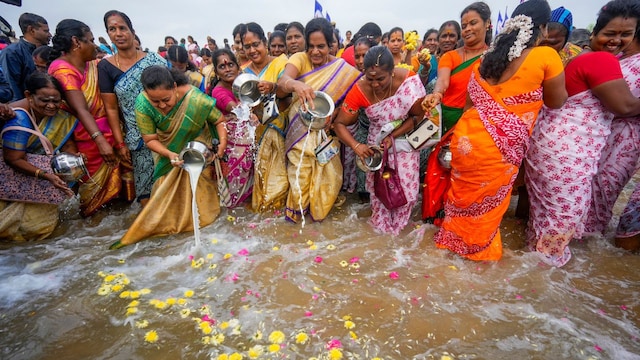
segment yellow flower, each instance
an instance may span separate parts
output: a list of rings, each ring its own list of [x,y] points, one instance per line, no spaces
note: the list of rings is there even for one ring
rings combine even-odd
[[[274,353],[279,352],[281,347],[280,346],[279,344],[272,344],[268,346],[268,350],[270,353]]]
[[[248,350],[248,354],[249,358],[254,359],[258,358],[259,357],[264,353],[264,349],[262,345],[255,345]]]
[[[327,245],[326,249],[329,250],[335,250],[336,248],[336,246],[332,244],[328,244],[330,245]]]
[[[351,331],[349,333],[350,337],[354,340],[357,340],[358,338],[357,334],[355,332]]]
[[[103,271],[99,271],[97,274],[98,276],[103,277],[103,278],[107,276],[107,274]]]
[[[211,337],[211,344],[216,346],[219,345],[224,342],[225,338],[224,334],[220,333],[217,333]]]
[[[158,302],[153,305],[156,307],[156,308],[161,310],[166,308],[167,307],[167,303],[166,303],[162,301],[156,301]]]
[[[120,293],[119,297],[122,298],[126,298],[130,297],[130,291],[122,291],[124,292]]]
[[[217,264],[213,263],[215,264],[210,264],[209,267],[210,270],[216,269],[217,268]]]
[[[255,334],[254,334],[252,338],[254,339],[252,340],[258,341],[262,339],[263,335],[261,331],[259,330],[257,330]]]
[[[212,245],[213,244],[217,244],[218,243],[218,239],[215,239],[215,238],[211,240]]]
[[[135,299],[139,298],[140,296],[140,292],[138,291],[131,291],[130,294],[130,298]]]
[[[128,308],[127,309],[126,314],[127,316],[132,315],[136,313],[137,313],[138,309],[137,307],[130,307]]]
[[[219,325],[220,329],[224,330],[228,328],[229,327],[229,323],[225,321],[226,322],[221,322]]]
[[[229,253],[226,253],[223,258],[226,260],[232,257],[233,255]]]
[[[242,360],[243,358],[242,354],[236,353],[234,353],[229,356],[229,360]]]
[[[317,250],[317,246],[318,245],[314,244],[310,246],[309,249],[312,250]]]
[[[355,323],[349,320],[348,320],[344,322],[344,327],[347,329],[351,329],[355,328]]]
[[[145,341],[149,343],[153,343],[157,342],[158,338],[158,335],[156,331],[154,330],[150,330],[152,331],[148,331],[145,335]]]
[[[119,292],[125,287],[121,284],[114,284],[111,289],[114,292]]]
[[[347,321],[347,320],[351,320],[353,318],[349,315],[344,315],[342,318],[342,320]]]
[[[383,359],[379,357],[375,357],[370,360],[383,360]]]
[[[227,219],[229,222],[233,222],[237,219],[236,218],[230,215],[229,216],[228,214]]]
[[[190,315],[191,311],[190,309],[182,309],[180,313],[182,318],[186,318]]]
[[[210,338],[209,336],[205,336],[201,338],[201,340],[202,344],[207,345],[211,344],[210,343]]]
[[[312,245],[315,243],[311,240],[308,240],[307,243],[307,245],[311,246]]]
[[[229,358],[228,354],[220,354],[217,359],[220,360],[229,360]]]
[[[194,293],[194,291],[192,290],[187,290],[184,292],[184,296],[188,298],[189,298],[193,297]]]
[[[149,323],[147,320],[138,320],[140,321],[136,321],[135,324],[136,327],[142,329],[148,327]]]
[[[142,289],[141,288],[140,293],[141,295],[145,295],[150,293],[151,291],[150,289],[146,288]]]
[[[202,258],[200,258],[196,260],[192,260],[191,265],[191,267],[196,268],[200,268],[204,263],[204,259]]]
[[[274,251],[278,251],[279,249],[279,247],[277,246],[275,246],[271,249]]]
[[[209,253],[209,255],[208,253],[206,257],[209,261],[210,260],[214,258],[214,254],[212,253]]]
[[[201,330],[204,334],[211,334],[212,330],[213,330],[209,322],[203,321],[204,322],[200,322],[199,326]]]
[[[400,63],[401,64],[397,64],[395,67],[399,68],[403,68],[409,70],[413,70],[413,66],[408,64]]]
[[[343,358],[343,355],[341,350],[336,348],[329,350],[329,359],[335,360],[339,360]]]
[[[97,292],[99,294],[97,295],[105,296],[111,293],[111,286],[107,285],[104,285],[100,287]]]
[[[125,259],[119,259],[118,261],[120,264],[124,264],[125,263]]]
[[[308,340],[309,338],[307,334],[303,332],[301,332],[297,334],[295,338],[296,343],[301,344],[305,344]]]
[[[167,298],[166,301],[167,305],[171,306],[176,304],[177,300],[174,298]]]
[[[185,305],[187,302],[187,300],[183,298],[179,298],[177,301],[178,304],[181,305]]]
[[[340,266],[342,267],[346,267],[350,264],[345,260],[343,260],[340,262]]]
[[[154,306],[159,302],[161,301],[157,299],[151,299],[150,301],[149,299],[149,304],[151,305],[155,305]]]
[[[110,274],[110,275],[105,276],[103,280],[105,283],[109,283],[115,280],[116,277],[114,275]]]
[[[269,336],[269,341],[275,344],[280,344],[284,342],[285,338],[285,336],[283,332],[279,331],[273,331]]]

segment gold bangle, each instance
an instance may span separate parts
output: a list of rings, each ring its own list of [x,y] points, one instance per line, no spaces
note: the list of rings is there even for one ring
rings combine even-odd
[[[353,146],[353,151],[355,151],[358,147],[359,146],[363,144],[358,142],[357,145],[356,144],[354,148]]]
[[[284,89],[286,90],[288,89],[287,85],[289,82],[290,81],[294,80],[290,78],[291,79],[286,80],[284,84]],[[292,91],[294,90],[292,89],[291,89]]]
[[[39,175],[42,170],[41,169],[37,169],[35,172],[34,176],[38,179],[40,178],[40,175]]]

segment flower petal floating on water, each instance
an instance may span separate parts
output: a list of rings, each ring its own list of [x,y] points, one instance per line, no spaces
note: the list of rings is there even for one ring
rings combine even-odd
[[[398,273],[394,271],[393,273],[392,271],[389,275],[390,278],[393,279],[397,279],[399,278],[399,274]]]
[[[149,323],[147,320],[140,320],[135,322],[135,326],[140,329],[144,329],[144,328],[148,327]]]
[[[327,350],[336,349],[342,348],[342,344],[340,340],[338,339],[332,339],[326,345]]]
[[[192,290],[187,290],[184,292],[184,296],[188,298],[189,298],[193,297],[194,293],[194,291]]]
[[[128,307],[135,307],[139,306],[140,302],[138,300],[134,300],[130,302],[127,306]]]
[[[350,263],[353,263],[351,264],[359,262],[360,258],[359,260],[359,257],[353,257],[350,259]]]
[[[226,260],[231,258],[233,255],[229,253],[226,253],[223,258]]]
[[[349,320],[348,320],[344,322],[344,327],[347,329],[351,329],[355,328],[355,323]]]
[[[238,253],[238,255],[243,256],[245,256],[249,255],[249,251],[245,248],[241,249]]]
[[[299,332],[295,337],[295,339],[296,343],[300,344],[304,344],[308,341],[309,337],[306,333],[302,332]]]
[[[130,296],[130,291],[122,291],[124,292],[120,293],[119,297],[122,298],[129,298]]]
[[[99,287],[98,292],[97,290],[98,295],[105,296],[111,293],[111,287],[112,286],[106,285]]]
[[[156,331],[154,330],[153,330],[146,332],[144,340],[149,343],[154,343],[158,341],[158,335]]]
[[[603,350],[600,346],[596,345],[594,347],[596,351],[601,352]]]
[[[145,295],[150,293],[151,291],[150,289],[146,288],[142,289],[141,288],[140,293],[141,295]]]
[[[241,360],[243,359],[243,355],[238,353],[233,353],[229,356],[229,360]]]
[[[329,351],[329,359],[335,360],[339,360],[343,358],[343,355],[341,349],[337,348],[335,348],[330,350]]]
[[[261,356],[264,352],[264,347],[261,345],[255,345],[248,350],[248,354],[249,358],[254,359],[255,359]]]
[[[313,316],[313,313],[310,311],[306,311],[305,313],[305,317],[309,317]]]
[[[137,313],[138,309],[137,307],[129,307],[128,309],[127,307],[126,315],[129,316],[134,314]]]
[[[233,222],[237,219],[236,218],[230,215],[229,216],[228,214],[227,219],[229,222]]]
[[[275,353],[280,351],[280,345],[278,344],[272,344],[268,346],[268,351],[271,353]]]
[[[285,338],[284,332],[278,331],[277,330],[272,332],[271,333],[268,338],[270,342],[276,344],[280,344],[284,342]]]
[[[321,263],[323,260],[324,259],[320,256],[316,256],[314,259],[314,262],[319,263]]]
[[[349,333],[350,337],[354,340],[357,340],[358,338],[357,334],[355,332],[351,331],[349,331]]]
[[[347,261],[343,260],[340,262],[340,266],[343,267],[347,267],[349,265]]]
[[[328,244],[330,245],[327,245],[326,249],[329,250],[335,250],[336,248],[336,246],[332,244]]]
[[[191,311],[190,309],[182,309],[180,312],[180,314],[182,318],[186,318],[190,315]]]

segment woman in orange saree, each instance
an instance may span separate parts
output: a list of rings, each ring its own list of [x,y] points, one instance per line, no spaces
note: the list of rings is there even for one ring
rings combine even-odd
[[[442,227],[435,237],[436,247],[448,249],[464,257],[474,260],[499,260],[503,254],[499,227],[502,217],[508,208],[512,186],[527,148],[530,134],[543,103],[552,107],[560,107],[568,97],[564,85],[563,65],[556,51],[547,47],[533,47],[550,15],[549,5],[543,0],[531,0],[517,7],[504,29],[485,56],[481,65],[475,67],[469,85],[469,95],[473,106],[466,110],[452,131],[450,147],[452,153],[450,181],[451,186],[446,195],[445,206],[445,217]]]
[[[93,41],[93,34],[87,25],[77,20],[65,19],[58,24],[52,41],[53,45],[52,56],[57,57],[49,66],[49,73],[59,81],[63,88],[67,104],[62,108],[77,116],[80,121],[74,131],[74,139],[80,152],[87,157],[86,165],[90,175],[79,188],[81,216],[91,216],[103,206],[118,196],[122,187],[120,168],[112,147],[115,142],[122,143],[122,134],[119,123],[109,123],[98,85],[98,75],[96,55],[96,47]]]

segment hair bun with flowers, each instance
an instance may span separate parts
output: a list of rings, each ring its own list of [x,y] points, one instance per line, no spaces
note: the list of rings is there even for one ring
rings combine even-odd
[[[521,56],[522,52],[526,49],[529,42],[534,33],[533,29],[534,25],[531,17],[524,15],[516,15],[506,21],[502,30],[501,33],[510,33],[516,30],[519,30],[513,45],[510,47],[508,55],[508,61],[510,62]],[[494,45],[496,41],[494,40],[488,52],[494,51]]]

